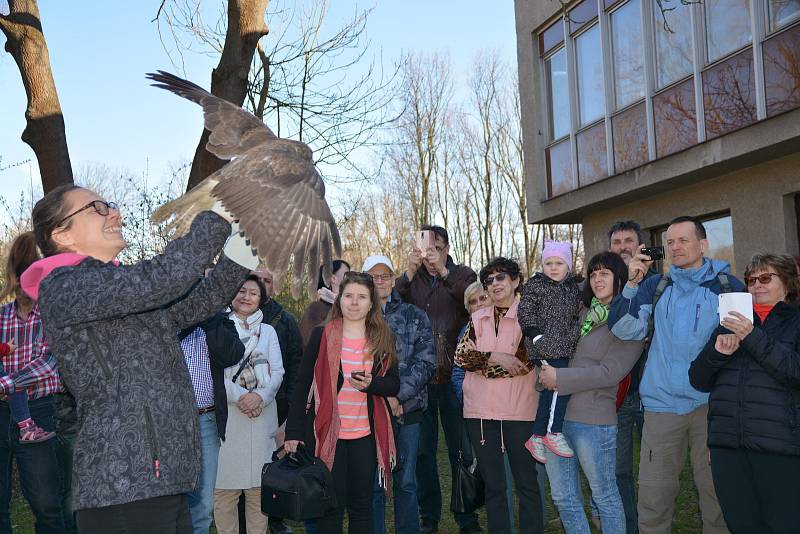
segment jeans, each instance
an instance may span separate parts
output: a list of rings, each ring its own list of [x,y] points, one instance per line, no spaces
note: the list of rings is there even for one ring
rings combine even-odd
[[[71,489],[72,471],[72,460],[75,436],[62,434],[58,434],[55,439],[57,456],[61,474],[60,496],[66,534],[77,534],[77,528],[75,522],[75,517],[72,508],[72,493]]]
[[[9,403],[13,420],[18,423],[31,418],[31,417],[28,405],[28,396],[26,390],[21,390],[7,395],[7,402]],[[8,376],[1,361],[0,363],[0,377]]]
[[[332,473],[337,499],[337,509],[316,520],[316,532],[323,534],[342,534],[344,511],[348,513],[348,534],[373,534],[373,487],[377,466],[376,447],[374,436],[370,435],[359,439],[341,439],[337,441]]]
[[[469,436],[478,460],[478,467],[485,484],[485,501],[487,520],[487,531],[492,534],[511,534],[514,530],[514,523],[510,518],[507,496],[508,492],[504,457],[507,455],[517,492],[519,507],[519,524],[521,534],[539,534],[543,532],[543,513],[541,496],[539,490],[536,462],[524,445],[530,436],[532,421],[494,420],[470,419],[466,420]]]
[[[638,391],[628,393],[617,413],[618,420],[617,429],[616,479],[626,519],[626,534],[638,534],[638,520],[636,496],[636,489],[634,481],[633,463],[634,439],[637,439],[634,433],[634,427],[636,427],[638,434],[638,440],[641,441],[644,419]]]
[[[782,534],[796,533],[800,524],[800,482],[800,457],[741,449],[729,449],[710,447],[713,480],[727,526],[733,534],[766,533]]]
[[[192,532],[191,521],[185,494],[158,497],[98,508],[81,509],[77,513],[77,524],[81,534],[188,534]]]
[[[64,533],[64,521],[61,503],[61,474],[56,451],[56,441],[53,439],[39,443],[19,445],[19,428],[11,416],[9,405],[6,401],[0,401],[0,466],[2,477],[0,484],[0,532],[8,533],[12,532],[9,508],[12,488],[11,483],[12,459],[16,458],[22,492],[29,504],[36,520],[35,533]],[[55,404],[53,395],[28,402],[31,414],[40,427],[48,431],[53,431],[55,427]]]
[[[418,509],[416,471],[420,432],[420,423],[395,426],[395,431],[398,461],[398,465],[392,474],[393,486],[395,534],[419,534],[420,528]],[[376,473],[376,478],[373,497],[373,517],[375,534],[386,534],[385,521],[386,495],[384,489],[379,487]]]
[[[192,527],[194,534],[208,534],[211,525],[214,502],[214,494],[220,445],[215,413],[213,411],[199,415],[199,424],[202,465],[197,487],[194,491],[187,493],[187,499],[191,517]]]
[[[463,452],[463,461],[467,464],[471,464],[473,460],[472,450],[465,430],[462,407],[454,393],[450,383],[444,384],[428,384],[428,406],[424,413],[420,431],[419,450],[416,473],[417,477],[419,508],[421,518],[438,522],[441,518],[442,498],[437,462],[438,433],[440,417],[448,452],[448,456],[451,469],[450,478],[457,463],[459,450]],[[453,515],[460,528],[476,523],[478,519],[476,513],[466,514],[457,513]]]
[[[615,476],[616,458],[616,425],[594,425],[565,421],[564,426],[564,434],[575,453],[573,458],[562,458],[548,450],[546,467],[550,482],[552,497],[559,511],[566,534],[589,534],[590,532],[581,494],[579,467],[583,470],[591,488],[592,498],[598,509],[603,534],[625,534],[625,518]]]

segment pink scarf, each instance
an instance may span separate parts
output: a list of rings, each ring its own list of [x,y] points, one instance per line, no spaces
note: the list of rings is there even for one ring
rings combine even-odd
[[[315,455],[322,459],[329,469],[333,467],[336,445],[339,437],[340,421],[338,409],[338,392],[337,387],[341,361],[343,326],[341,319],[336,319],[327,323],[324,329],[314,370],[313,392],[315,401],[315,412],[314,431],[316,442]],[[380,398],[375,398],[373,404],[373,432],[376,446],[380,485],[387,489],[386,474],[391,472],[396,462],[395,442],[386,401]],[[373,365],[373,376],[385,376],[388,369],[379,362]]]

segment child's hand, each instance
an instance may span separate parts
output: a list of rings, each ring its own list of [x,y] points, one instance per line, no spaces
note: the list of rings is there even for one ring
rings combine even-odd
[[[13,342],[9,342],[8,344],[9,348],[9,354],[10,354],[14,353],[17,347]]]
[[[539,381],[546,389],[553,390],[557,389],[557,374],[556,369],[549,365],[545,365],[544,362],[539,373]]]

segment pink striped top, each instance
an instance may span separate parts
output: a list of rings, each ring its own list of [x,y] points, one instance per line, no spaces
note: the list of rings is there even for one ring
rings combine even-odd
[[[351,339],[343,337],[342,342],[341,364],[344,382],[338,394],[338,408],[341,424],[338,439],[356,439],[364,437],[370,434],[367,400],[367,394],[357,390],[347,380],[353,371],[360,371],[371,372],[372,358],[366,349],[367,338]]]

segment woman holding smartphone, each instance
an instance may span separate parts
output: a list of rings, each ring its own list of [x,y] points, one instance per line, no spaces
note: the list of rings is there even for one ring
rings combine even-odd
[[[372,508],[372,489],[377,467],[382,486],[395,464],[395,447],[386,398],[396,396],[400,387],[394,336],[384,319],[371,274],[348,272],[343,277],[340,292],[334,301],[331,318],[328,323],[313,330],[305,350],[294,391],[286,426],[285,450],[293,454],[301,444],[311,447],[333,473],[338,507],[317,521],[317,533],[341,533],[345,508],[347,509],[350,534],[373,533]]]

